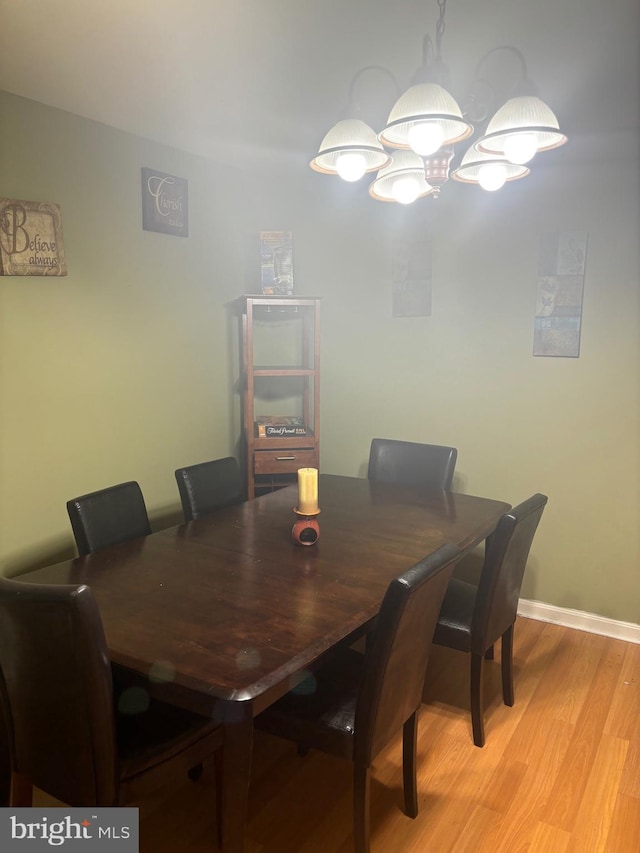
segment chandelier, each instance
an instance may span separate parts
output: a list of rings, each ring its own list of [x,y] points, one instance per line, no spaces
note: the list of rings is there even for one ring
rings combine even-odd
[[[439,9],[434,51],[430,36],[424,37],[422,66],[413,77],[410,88],[399,97],[390,111],[386,126],[378,133],[360,118],[355,93],[356,85],[365,72],[376,70],[389,76],[399,90],[393,74],[382,66],[367,66],[356,73],[351,82],[346,117],[337,122],[324,137],[317,154],[310,163],[311,168],[324,174],[337,175],[349,182],[359,181],[366,173],[378,172],[369,187],[369,195],[380,201],[408,204],[424,196],[438,197],[441,187],[450,177],[459,182],[479,185],[488,192],[498,190],[506,183],[530,175],[528,164],[537,153],[555,148],[565,143],[567,138],[560,130],[557,118],[552,111],[537,95],[528,77],[524,57],[518,49],[509,45],[496,47],[483,56],[477,66],[474,81],[462,109],[449,91],[449,75],[441,54],[441,42],[445,27],[446,0],[437,0]],[[511,54],[517,64],[518,80],[511,88],[511,95],[487,123],[489,104],[496,96],[483,73],[491,57],[500,52]],[[450,174],[450,166],[455,154],[454,145],[468,139],[469,146],[460,163]]]

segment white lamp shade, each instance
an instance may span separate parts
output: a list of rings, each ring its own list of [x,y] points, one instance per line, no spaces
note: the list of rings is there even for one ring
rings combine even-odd
[[[493,154],[489,154],[475,150],[474,146],[471,146],[464,155],[459,167],[452,172],[451,176],[455,181],[471,184],[480,184],[480,173],[484,166],[499,165],[504,169],[506,175],[505,182],[523,178],[530,174],[530,170],[527,166],[514,164],[504,158]]]
[[[560,131],[558,121],[551,109],[536,96],[519,96],[509,100],[497,111],[489,123],[484,136],[474,145],[478,151],[504,156],[506,140],[518,134],[529,134],[535,136],[537,151],[544,151],[558,147],[567,141],[567,137]]]
[[[437,123],[441,126],[444,138],[441,145],[454,143],[467,138],[473,131],[473,127],[463,118],[461,110],[454,98],[440,85],[432,83],[425,83],[412,86],[400,97],[391,110],[386,127],[378,136],[383,144],[393,148],[410,149],[408,137],[411,128],[424,123]]]
[[[345,153],[354,153],[361,154],[365,159],[365,172],[377,171],[390,161],[390,157],[377,138],[375,131],[364,122],[358,119],[346,119],[340,121],[330,129],[323,139],[318,153],[310,163],[311,168],[325,174],[338,174],[337,164],[341,155]]]
[[[394,153],[390,163],[380,170],[376,178],[369,187],[369,194],[375,199],[387,202],[397,202],[398,198],[394,192],[394,186],[396,181],[407,178],[412,178],[416,183],[416,198],[423,197],[433,192],[433,187],[426,181],[423,161],[418,155],[411,151],[400,150]]]

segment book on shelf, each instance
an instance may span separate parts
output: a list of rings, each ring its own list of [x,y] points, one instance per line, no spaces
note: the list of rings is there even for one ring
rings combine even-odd
[[[302,418],[297,416],[259,416],[255,423],[256,433],[259,438],[274,437],[282,438],[287,437],[302,437],[308,434],[307,427]]]

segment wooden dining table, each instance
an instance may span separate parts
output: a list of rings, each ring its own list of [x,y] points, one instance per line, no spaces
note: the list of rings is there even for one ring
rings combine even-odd
[[[88,584],[98,601],[112,662],[146,677],[151,692],[175,704],[219,720],[224,727],[222,798],[223,851],[237,853],[244,849],[253,744],[253,717],[289,690],[322,660],[364,633],[377,614],[387,586],[393,578],[447,542],[467,551],[490,535],[510,504],[485,498],[325,474],[319,476],[320,538],[311,546],[294,545],[291,535],[298,488],[291,486],[218,511],[206,517],[20,576],[24,582]]]

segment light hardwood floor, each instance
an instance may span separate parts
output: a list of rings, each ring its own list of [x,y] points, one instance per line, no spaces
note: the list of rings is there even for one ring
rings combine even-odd
[[[466,656],[434,647],[421,714],[418,750],[420,813],[414,821],[401,812],[401,741],[398,737],[374,763],[372,790],[372,853],[627,853],[640,852],[640,645],[634,645],[519,617],[515,633],[516,704],[510,709],[501,704],[498,647],[495,662],[485,663],[486,745],[481,750],[471,743]],[[301,759],[293,745],[257,732],[246,853],[348,853],[352,852],[351,809],[351,765],[315,752]],[[141,804],[141,853],[210,853],[215,850],[214,788],[208,770],[198,784],[189,783]]]

